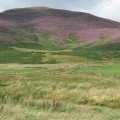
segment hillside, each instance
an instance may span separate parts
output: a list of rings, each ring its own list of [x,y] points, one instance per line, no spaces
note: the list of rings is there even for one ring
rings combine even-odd
[[[120,120],[120,33],[120,23],[113,21],[97,17],[87,13],[77,12],[40,7],[38,8],[29,8],[8,10],[0,14],[0,120]]]
[[[76,12],[64,10],[55,9],[42,7],[38,7],[34,8],[30,8],[16,9],[6,11],[0,14],[0,41],[3,43],[7,44],[26,43],[35,43],[46,44],[46,40],[53,44],[54,42],[64,47],[64,45],[70,42],[73,44],[74,41],[78,43],[82,42],[89,43],[95,41],[112,41],[112,42],[120,40],[120,33],[119,35],[120,29],[120,23],[110,20],[97,17],[87,13],[80,12]]]

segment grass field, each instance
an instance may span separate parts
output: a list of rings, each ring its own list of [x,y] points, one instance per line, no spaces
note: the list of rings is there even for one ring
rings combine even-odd
[[[110,45],[93,46],[89,45],[84,47],[74,49],[62,50],[48,50],[40,49],[38,45],[30,45],[6,46],[0,46],[0,120],[120,120],[120,53],[120,49],[118,44],[112,44]]]

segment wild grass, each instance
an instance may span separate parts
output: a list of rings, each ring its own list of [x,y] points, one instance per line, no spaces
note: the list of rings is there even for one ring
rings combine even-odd
[[[0,49],[0,111],[0,119],[3,120],[119,120],[120,118],[120,70],[119,57],[112,56],[113,59],[105,60],[89,58],[80,54],[74,52],[77,50],[65,50],[57,51],[42,50],[38,48],[34,49],[35,46],[31,47],[31,46],[24,47],[16,46],[2,46]],[[81,49],[81,53],[83,52]],[[91,55],[93,54],[91,51]]]
[[[82,72],[75,71],[76,67],[74,65],[69,68],[63,66],[59,66],[56,64],[43,66],[43,65],[38,64],[38,66],[32,65],[21,65],[9,64],[3,65],[1,63],[0,71],[0,91],[1,115],[1,119],[16,119],[14,120],[21,119],[25,120],[34,119],[42,119],[59,119],[57,120],[64,119],[70,119],[72,120],[80,118],[82,120],[90,119],[94,119],[97,117],[98,120],[102,119],[107,120],[111,119],[111,116],[115,120],[119,120],[120,96],[120,83],[119,85],[120,77],[118,71],[114,74],[104,74],[97,72],[96,73]],[[5,86],[1,85],[1,84],[5,84]],[[102,112],[106,110],[106,113]],[[109,114],[113,112],[115,114]]]

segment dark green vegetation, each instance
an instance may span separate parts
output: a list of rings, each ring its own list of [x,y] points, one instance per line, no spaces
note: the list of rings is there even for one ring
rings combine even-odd
[[[107,44],[103,44],[101,45],[97,44],[99,45],[89,44],[82,47],[76,48],[74,50],[75,55],[80,55],[88,58],[91,59],[101,60],[108,59],[120,58],[120,43],[111,43]]]
[[[47,38],[43,38],[40,37],[39,42],[31,43],[20,43],[16,45],[0,45],[0,119],[3,120],[53,120],[119,120],[120,118],[120,47],[120,43],[104,44],[99,45],[95,43],[91,44],[85,44],[75,48],[75,46],[78,41],[73,42],[72,39],[77,39],[72,36],[67,40],[68,50],[61,47],[54,47],[57,46],[54,42],[48,42],[51,41],[50,35],[49,33]],[[48,43],[44,41],[47,39]],[[44,36],[44,33],[41,34]]]

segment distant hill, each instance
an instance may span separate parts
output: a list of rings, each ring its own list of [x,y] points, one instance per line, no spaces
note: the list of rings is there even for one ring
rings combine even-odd
[[[0,42],[6,44],[30,43],[38,43],[44,46],[46,44],[56,44],[56,43],[61,45],[62,47],[66,44],[77,44],[81,42],[84,43],[98,42],[98,43],[102,41],[113,42],[119,42],[120,40],[120,23],[110,20],[98,17],[95,16],[87,13],[79,12],[74,12],[72,11],[55,9],[43,7],[33,7],[35,8],[30,8],[14,9],[6,11],[0,14]]]

